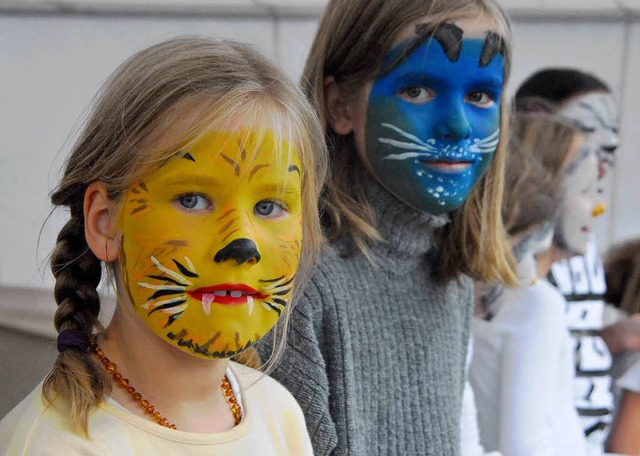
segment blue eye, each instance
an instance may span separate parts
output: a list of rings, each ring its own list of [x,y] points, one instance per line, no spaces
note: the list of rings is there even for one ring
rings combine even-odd
[[[189,194],[180,195],[176,200],[183,208],[191,210],[204,210],[210,208],[211,204],[209,200],[204,196],[199,194],[193,193],[187,193]]]
[[[282,216],[288,212],[283,204],[273,200],[262,200],[257,203],[254,207],[254,213],[259,216],[267,218],[278,218]]]

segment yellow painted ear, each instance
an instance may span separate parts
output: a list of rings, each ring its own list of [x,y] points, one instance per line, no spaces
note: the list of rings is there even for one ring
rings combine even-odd
[[[118,258],[119,248],[119,236],[116,235],[117,231],[117,204],[109,198],[107,189],[104,184],[95,182],[89,185],[85,192],[83,209],[84,213],[85,227],[85,235],[88,246],[96,256],[96,257],[105,262],[110,262],[114,261]]]
[[[336,82],[334,76],[328,76],[324,78],[324,94],[325,110],[327,114],[326,121],[336,133],[343,135],[350,134],[353,130],[353,120],[349,110],[348,102],[344,99]]]

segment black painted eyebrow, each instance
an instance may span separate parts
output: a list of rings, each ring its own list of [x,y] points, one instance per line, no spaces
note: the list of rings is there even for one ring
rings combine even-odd
[[[436,26],[426,23],[422,23],[415,26],[415,32],[420,36],[430,36],[440,44],[448,59],[452,62],[458,61],[462,46],[462,42],[464,31],[459,27],[452,23],[444,23]]]
[[[483,47],[479,61],[479,66],[484,67],[488,66],[496,55],[500,54],[504,55],[504,43],[502,37],[498,33],[491,31],[487,31],[484,42]]]
[[[288,167],[288,172],[292,172],[294,171],[298,172],[299,176],[301,174],[300,171],[299,167],[296,165],[292,165]]]
[[[422,23],[415,26],[416,35],[427,37],[430,36],[439,43],[450,61],[454,62],[458,61],[462,46],[464,31],[454,23],[446,23],[436,26],[426,23]],[[492,31],[486,31],[482,52],[478,63],[480,67],[484,67],[488,66],[497,54],[504,54],[504,42],[500,34]]]

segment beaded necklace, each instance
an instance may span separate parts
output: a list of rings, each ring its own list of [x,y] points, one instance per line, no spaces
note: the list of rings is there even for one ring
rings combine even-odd
[[[97,344],[95,340],[91,340],[90,346],[96,357],[100,360],[104,367],[106,372],[110,375],[118,386],[126,390],[139,405],[150,418],[158,424],[171,429],[177,429],[176,425],[171,423],[157,411],[153,405],[131,386],[129,380],[122,375],[117,369],[116,364],[109,360]],[[231,410],[234,420],[234,426],[236,426],[241,422],[242,416],[242,411],[237,401],[226,374],[221,381],[221,388],[224,396]]]

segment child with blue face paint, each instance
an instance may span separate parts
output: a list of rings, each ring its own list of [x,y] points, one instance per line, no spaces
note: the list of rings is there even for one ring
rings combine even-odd
[[[315,454],[384,455],[456,455],[460,453],[460,418],[465,359],[472,308],[472,279],[515,284],[513,265],[500,215],[504,165],[502,93],[510,65],[510,26],[501,9],[490,0],[419,1],[415,0],[332,0],[328,4],[307,61],[302,86],[323,120],[331,156],[331,176],[321,198],[326,233],[330,239],[302,299],[292,311],[292,329],[283,360],[272,374],[288,387],[303,407]]]
[[[425,40],[397,66],[391,68],[375,79],[369,94],[365,132],[365,154],[375,176],[390,191],[400,199],[418,209],[437,214],[450,212],[462,204],[487,169],[499,143],[500,97],[503,83],[504,59],[499,35],[467,20],[467,30],[460,27],[461,22],[444,24],[434,29],[432,38]],[[392,65],[407,44],[401,42],[383,59],[383,65]],[[427,24],[417,24],[416,30],[423,28]]]

